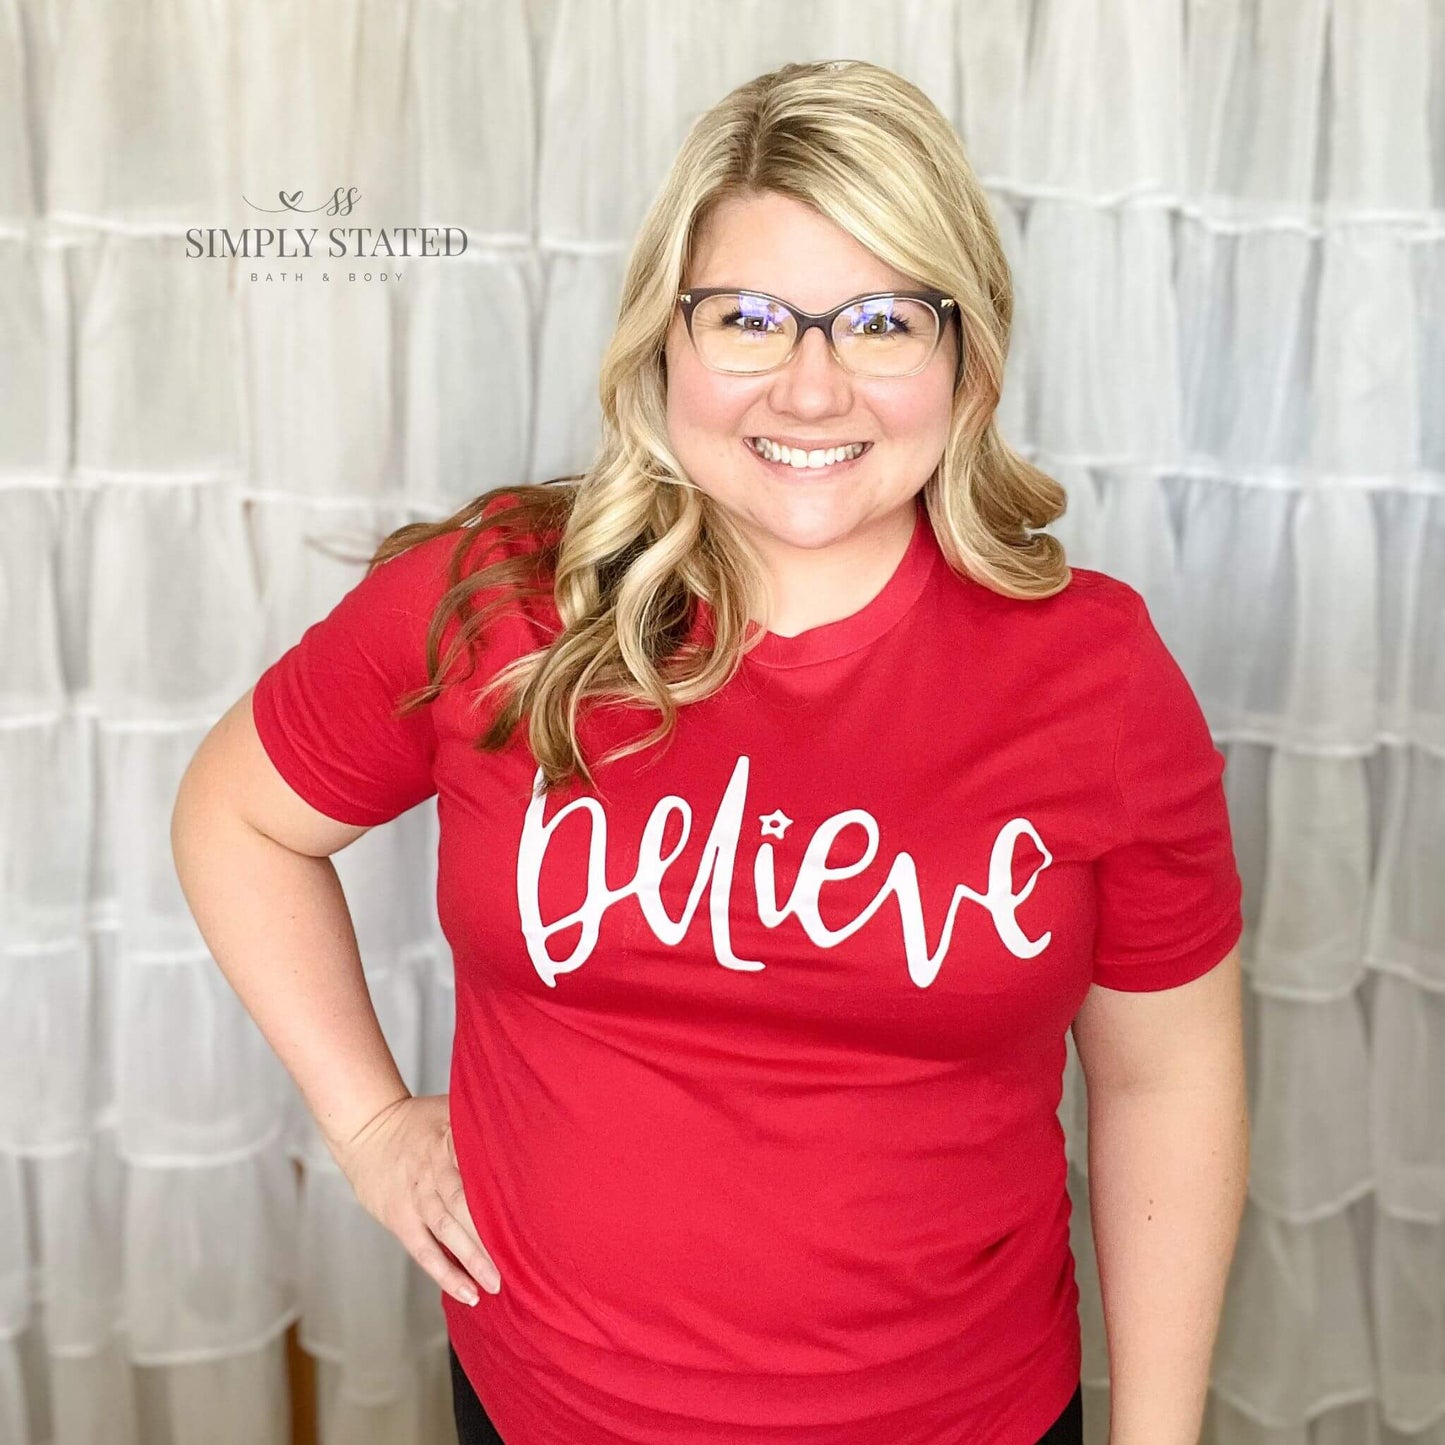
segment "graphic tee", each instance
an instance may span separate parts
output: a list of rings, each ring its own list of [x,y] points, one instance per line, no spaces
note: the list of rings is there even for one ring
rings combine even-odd
[[[404,720],[391,715],[398,696],[425,683],[425,636],[456,536],[436,537],[377,567],[259,678],[251,704],[263,747],[296,793],[335,820],[376,826],[436,794],[439,822],[437,916],[454,955],[456,1005],[449,1108],[467,1205],[503,1283],[472,1308],[441,1295],[451,1341],[486,1410],[509,1445],[877,1445],[1032,1445],[1070,1400],[1082,1364],[1060,1105],[1066,1031],[1090,987],[1155,991],[1185,984],[1217,964],[1241,935],[1241,897],[1217,751],[1195,696],[1132,587],[1083,567],[1061,593],[1040,602],[1004,598],[949,567],[920,502],[908,550],[880,593],[852,615],[790,637],[766,633],[725,689],[681,711],[669,741],[597,768],[605,749],[651,730],[657,714],[612,703],[583,711],[580,737],[598,783],[544,799],[523,727],[500,755],[471,749],[482,720],[466,697],[508,660],[547,643],[561,626],[550,601],[511,604],[478,646],[473,678]],[[472,566],[501,554],[495,533]]]

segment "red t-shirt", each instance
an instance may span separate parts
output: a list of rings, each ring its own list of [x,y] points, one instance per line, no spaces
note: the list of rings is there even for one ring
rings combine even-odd
[[[425,681],[424,636],[455,537],[435,538],[376,568],[259,679],[252,704],[261,741],[284,778],[316,808],[346,823],[380,824],[436,793],[439,820],[438,917],[455,957],[456,1016],[449,1105],[468,1208],[504,1283],[470,1308],[442,1295],[451,1341],[484,1406],[509,1445],[958,1445],[1034,1445],[1079,1383],[1080,1347],[1060,1104],[1065,1032],[1091,986],[1151,991],[1183,984],[1217,964],[1241,935],[1241,899],[1217,751],[1193,693],[1130,586],[1087,568],[1047,601],[1012,601],[951,570],[920,505],[910,547],[880,594],[852,615],[791,637],[768,634],[721,693],[683,708],[670,742],[601,767],[597,787],[539,800],[524,729],[504,754],[477,754],[463,694],[557,628],[551,602],[515,606],[487,635],[473,680],[403,721],[390,717],[395,697]],[[582,715],[587,759],[654,726],[656,714],[607,705]]]

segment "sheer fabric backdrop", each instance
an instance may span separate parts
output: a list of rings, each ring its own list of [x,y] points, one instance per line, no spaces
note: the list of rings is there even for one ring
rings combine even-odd
[[[1430,0],[451,0],[330,0],[302,7],[202,0],[0,0],[0,1445],[266,1445],[287,1439],[286,1328],[320,1361],[322,1439],[354,1445],[439,1445],[452,1439],[442,1313],[433,1284],[352,1200],[291,1085],[203,947],[172,873],[167,820],[182,767],[219,713],[361,574],[337,555],[501,483],[580,470],[597,435],[595,378],[632,229],[692,117],[735,83],[789,59],[862,56],[907,74],[953,118],[990,190],[1016,275],[1019,313],[1003,407],[1007,436],[1068,486],[1070,555],[1137,585],[1195,687],[1221,747],[1246,899],[1245,957],[1254,1143],[1251,1191],[1213,1371],[1205,1445],[1445,1445],[1445,406],[1445,9]],[[368,835],[337,859],[383,1028],[414,1091],[446,1089],[452,1021],[450,958],[433,913],[434,803]],[[461,259],[401,262],[402,281],[251,283],[293,264],[183,258],[187,228],[261,225],[461,226],[470,240]],[[1108,1379],[1088,1215],[1082,1080],[1071,1049],[1065,1093],[1091,1440],[1103,1441]],[[352,218],[261,216],[281,189],[323,199],[340,185],[362,193]]]

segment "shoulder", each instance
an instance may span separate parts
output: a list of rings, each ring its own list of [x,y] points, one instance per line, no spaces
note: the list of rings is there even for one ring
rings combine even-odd
[[[1141,600],[1141,594],[1127,582],[1099,570],[1071,565],[1069,582],[1058,596],[1071,595],[1076,605],[1093,606],[1120,611],[1132,618]]]
[[[573,492],[545,483],[496,490],[482,497],[479,511],[457,530],[468,541],[462,550],[465,574],[497,561],[514,561],[525,564],[517,573],[544,566],[561,540]]]
[[[1143,596],[1131,585],[1102,571],[1074,566],[1064,587],[1047,597],[1021,598],[998,593],[970,579],[959,579],[959,584],[967,593],[971,608],[989,627],[1003,629],[1010,637],[1029,638],[1068,650],[1096,648],[1102,644],[1118,643],[1128,648],[1137,634],[1146,612]]]
[[[412,566],[417,593],[427,614],[441,613],[436,621],[443,649],[465,624],[470,639],[468,648],[495,663],[543,647],[554,640],[560,625],[553,594],[553,570],[566,516],[565,498],[558,500],[549,486],[535,485],[483,494],[475,513],[458,526],[418,544]]]
[[[1095,569],[1071,567],[1069,584],[1057,595],[1061,611],[1084,623],[1107,632],[1120,634],[1126,641],[1133,639],[1146,612],[1144,598],[1138,590],[1123,580]]]
[[[1020,598],[996,592],[974,580],[962,579],[930,621],[931,645],[941,648],[945,677],[956,666],[978,681],[979,686],[1033,717],[1052,717],[1076,733],[1096,723],[1102,747],[1114,723],[1144,635],[1142,595],[1125,582],[1094,569],[1073,566],[1065,586],[1048,597]]]
[[[461,534],[454,530],[417,541],[369,566],[345,601],[368,619],[377,628],[391,627],[412,636],[424,637],[431,619],[448,588],[448,569]]]
[[[536,508],[517,507],[517,494],[511,490],[484,494],[477,514],[456,526],[417,541],[377,563],[368,574],[368,581],[375,579],[376,590],[394,594],[398,600],[409,600],[422,610],[435,605],[451,587],[496,562],[513,561],[524,564],[517,569],[518,577],[530,573],[542,561],[546,546],[560,539],[560,529],[536,526]]]
[[[550,586],[536,584],[541,539],[527,530],[525,513],[508,513],[508,494],[485,494],[475,515],[467,522],[421,537],[369,565],[333,610],[330,627],[356,638],[356,646],[369,657],[392,656],[417,686],[428,676],[430,647],[435,644],[438,657],[446,657],[464,627],[469,637],[461,653],[488,667],[547,643],[555,629]],[[498,562],[514,561],[515,566],[492,569],[480,583],[463,589],[460,585]]]

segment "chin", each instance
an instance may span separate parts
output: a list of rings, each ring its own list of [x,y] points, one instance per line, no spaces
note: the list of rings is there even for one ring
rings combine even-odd
[[[852,500],[839,497],[801,499],[768,497],[738,504],[730,509],[740,524],[751,534],[769,542],[803,550],[817,550],[847,539],[858,527],[869,519],[867,509]]]

